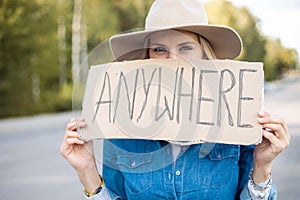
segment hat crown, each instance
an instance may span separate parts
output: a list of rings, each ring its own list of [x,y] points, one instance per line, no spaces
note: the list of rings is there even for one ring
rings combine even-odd
[[[145,29],[158,28],[166,28],[179,27],[193,25],[207,25],[208,23],[207,15],[204,7],[202,3],[198,0],[156,0],[151,7],[147,16],[145,24]]]
[[[193,32],[200,35],[209,42],[215,54],[218,59],[230,59],[235,58],[240,54],[242,47],[242,42],[238,33],[231,28],[226,26],[208,24],[207,14],[203,4],[202,5],[201,0],[156,0],[152,5],[147,16],[145,26],[145,30],[137,31],[130,33],[119,34],[110,38],[110,46],[115,58],[119,60],[131,60],[144,58],[145,50],[145,42],[149,35],[157,31],[161,31],[171,29],[175,29]]]

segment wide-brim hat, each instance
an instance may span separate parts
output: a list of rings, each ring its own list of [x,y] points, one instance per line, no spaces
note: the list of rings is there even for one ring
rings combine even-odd
[[[152,33],[159,31],[172,29],[175,30],[181,30],[193,32],[198,34],[205,38],[210,44],[215,54],[218,59],[234,59],[240,55],[242,48],[242,42],[240,37],[237,32],[230,27],[219,25],[208,24],[207,14],[203,5],[199,0],[156,0],[151,7],[146,18],[145,27],[143,30],[115,35],[110,38],[110,45],[113,55],[117,59],[133,51],[137,55],[142,55],[142,52],[145,47],[145,39]]]

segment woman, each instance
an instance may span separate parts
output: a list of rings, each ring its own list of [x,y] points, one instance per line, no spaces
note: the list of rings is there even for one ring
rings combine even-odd
[[[253,146],[218,144],[213,145],[209,151],[205,151],[204,144],[193,144],[185,146],[164,141],[132,140],[105,140],[104,148],[103,173],[99,176],[93,152],[93,146],[91,141],[85,142],[79,139],[77,129],[85,127],[84,119],[73,119],[67,126],[65,136],[61,146],[61,153],[75,169],[84,188],[84,192],[87,199],[223,199],[276,199],[276,189],[271,180],[271,164],[275,157],[289,145],[290,137],[285,122],[267,112],[259,112],[258,121],[263,127],[263,140],[259,145]],[[118,35],[111,38],[110,42],[112,51],[117,60],[150,59],[175,59],[182,58],[187,60],[198,59],[234,59],[241,53],[241,39],[235,31],[227,27],[208,24],[206,14],[202,4],[197,0],[156,0],[149,11],[146,21],[145,30],[136,32]]]

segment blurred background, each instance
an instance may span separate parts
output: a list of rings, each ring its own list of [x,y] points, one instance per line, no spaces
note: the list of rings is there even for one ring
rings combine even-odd
[[[59,146],[64,134],[65,124],[73,117],[72,108],[72,100],[73,84],[77,73],[87,55],[100,43],[107,40],[111,36],[121,32],[143,27],[146,13],[154,0],[56,0],[52,1],[40,0],[0,0],[0,199],[6,200],[25,199],[83,199],[81,194],[82,188],[72,168],[61,157],[59,153]],[[243,39],[243,51],[238,60],[263,62],[265,74],[265,107],[284,117],[289,125],[292,138],[291,146],[274,164],[274,181],[279,189],[279,199],[297,199],[300,195],[300,191],[295,188],[300,182],[300,170],[299,144],[300,118],[298,113],[300,105],[299,42],[299,30],[300,2],[293,0],[285,0],[282,5],[269,0],[251,1],[234,0],[230,1],[222,0],[204,0],[210,23],[226,25],[235,29]],[[286,17],[284,21],[276,20],[277,16]],[[278,23],[269,24],[273,21]],[[296,35],[295,40],[291,37]]]

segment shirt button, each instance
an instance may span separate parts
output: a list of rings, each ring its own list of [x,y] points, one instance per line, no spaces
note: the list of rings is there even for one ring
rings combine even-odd
[[[181,173],[178,169],[175,173],[178,177]]]
[[[134,160],[131,164],[131,167],[135,167],[136,166],[136,162]]]

